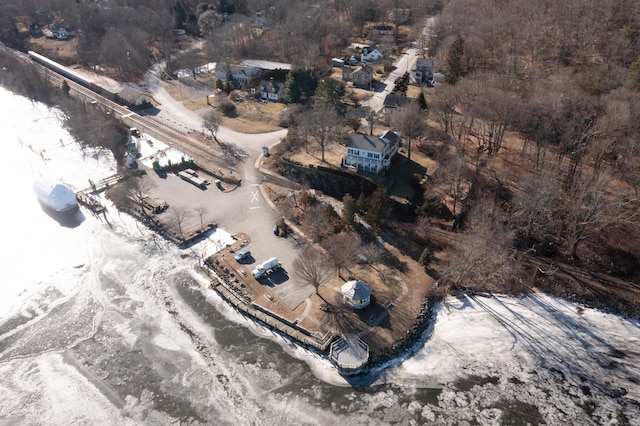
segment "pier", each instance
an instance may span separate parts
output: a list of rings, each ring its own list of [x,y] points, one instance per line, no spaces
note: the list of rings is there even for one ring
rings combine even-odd
[[[122,180],[125,176],[119,173],[107,177],[97,182],[93,182],[90,178],[89,183],[90,186],[82,190],[76,192],[76,198],[78,203],[87,208],[97,215],[102,214],[106,212],[106,208],[95,194],[96,194],[106,189]]]
[[[106,211],[106,207],[101,203],[99,199],[90,193],[81,191],[76,193],[76,198],[78,203],[91,210],[96,215],[102,214]]]

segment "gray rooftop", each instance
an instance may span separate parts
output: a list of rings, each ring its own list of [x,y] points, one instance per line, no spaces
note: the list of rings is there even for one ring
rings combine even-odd
[[[410,104],[415,100],[412,98],[405,96],[398,95],[388,94],[385,98],[383,103],[384,107],[391,108],[401,108],[406,106]]]
[[[260,60],[245,60],[240,63],[241,67],[242,66],[259,68],[265,70],[271,70],[280,69],[291,70],[291,64],[270,61]]]
[[[371,296],[372,292],[371,287],[366,283],[360,280],[352,280],[344,284],[341,289],[343,294],[353,300],[363,300]]]
[[[347,147],[367,150],[381,152],[384,148],[386,146],[387,142],[376,136],[373,136],[360,133],[355,133],[348,136]]]

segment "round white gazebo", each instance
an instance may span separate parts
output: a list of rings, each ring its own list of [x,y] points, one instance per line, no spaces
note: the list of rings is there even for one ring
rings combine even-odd
[[[361,309],[369,305],[372,292],[370,286],[366,283],[360,280],[352,280],[347,282],[341,287],[344,303],[355,309]]]

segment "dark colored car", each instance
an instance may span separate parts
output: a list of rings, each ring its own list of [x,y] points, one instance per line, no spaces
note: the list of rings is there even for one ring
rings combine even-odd
[[[239,262],[240,262],[248,258],[251,254],[252,253],[248,250],[242,250],[235,255],[235,260]]]

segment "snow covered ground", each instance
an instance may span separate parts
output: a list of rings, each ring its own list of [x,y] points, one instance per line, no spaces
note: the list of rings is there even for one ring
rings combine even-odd
[[[174,148],[170,147],[166,144],[144,133],[141,138],[139,138],[137,145],[139,151],[141,155],[141,161],[146,167],[153,168],[153,161],[158,161],[161,166],[166,166],[170,162],[173,164],[177,164],[181,163],[183,159],[186,161],[193,159],[186,154]]]

